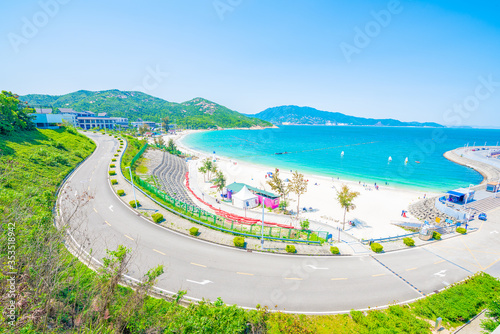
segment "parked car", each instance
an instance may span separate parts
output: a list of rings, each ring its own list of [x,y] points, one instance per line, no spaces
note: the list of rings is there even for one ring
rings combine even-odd
[[[487,220],[487,215],[485,213],[481,213],[478,217],[478,219],[485,221]]]

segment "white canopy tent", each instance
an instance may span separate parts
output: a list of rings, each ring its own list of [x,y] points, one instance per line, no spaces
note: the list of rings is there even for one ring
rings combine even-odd
[[[250,191],[245,185],[240,191],[232,196],[233,201],[233,205],[240,208],[248,208],[250,209],[255,207],[258,206],[258,196],[257,196]]]

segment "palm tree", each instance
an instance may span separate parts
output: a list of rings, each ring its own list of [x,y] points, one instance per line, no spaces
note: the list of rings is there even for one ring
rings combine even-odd
[[[219,192],[222,192],[226,184],[226,178],[222,172],[217,170],[215,180],[214,179],[214,184]]]
[[[206,182],[206,176],[207,170],[205,166],[206,165],[203,165],[199,167],[198,171],[202,173],[204,176],[204,182]]]
[[[308,181],[304,179],[304,175],[297,172],[296,170],[292,175],[292,179],[288,186],[288,191],[292,192],[296,194],[297,194],[297,219],[299,218],[300,206],[300,196],[306,192],[307,190]]]
[[[352,203],[355,198],[360,194],[359,192],[351,191],[348,186],[344,184],[343,186],[342,184],[341,190],[337,192],[337,200],[340,205],[344,210],[343,223],[343,230],[345,230],[345,221],[346,213],[356,208],[356,206]]]
[[[199,170],[200,172],[208,174],[208,178],[210,181],[210,174],[213,170],[213,164],[210,158],[206,158],[206,159],[202,161],[202,165]]]

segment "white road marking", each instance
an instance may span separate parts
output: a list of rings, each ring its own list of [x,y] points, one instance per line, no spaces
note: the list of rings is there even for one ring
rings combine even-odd
[[[313,265],[307,265],[307,267],[309,267],[314,270],[328,270],[328,268],[325,268],[317,267]]]
[[[448,282],[444,281],[441,282],[446,286],[450,285],[449,284]]]
[[[109,209],[113,212],[113,208],[112,210],[113,206],[114,205],[110,205]]]
[[[495,231],[490,232],[490,234],[498,234],[499,232],[495,230]]]
[[[434,273],[435,276],[444,277],[447,275],[445,274],[447,270],[441,270],[440,272]]]
[[[187,279],[186,281],[197,284],[201,285],[205,285],[209,283],[213,283],[212,281],[208,280],[204,280],[201,282],[199,282]]]

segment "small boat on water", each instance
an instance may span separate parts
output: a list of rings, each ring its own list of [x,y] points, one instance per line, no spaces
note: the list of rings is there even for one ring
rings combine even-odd
[[[420,161],[415,161],[415,163],[420,164]]]
[[[343,157],[345,153],[344,152],[343,150],[341,153],[341,157]]]
[[[406,157],[405,162],[406,165],[409,161],[408,157]]]
[[[388,162],[391,162],[393,160],[391,156],[388,158]]]
[[[276,152],[275,155],[289,154],[287,153],[290,153],[286,151],[284,152]]]

